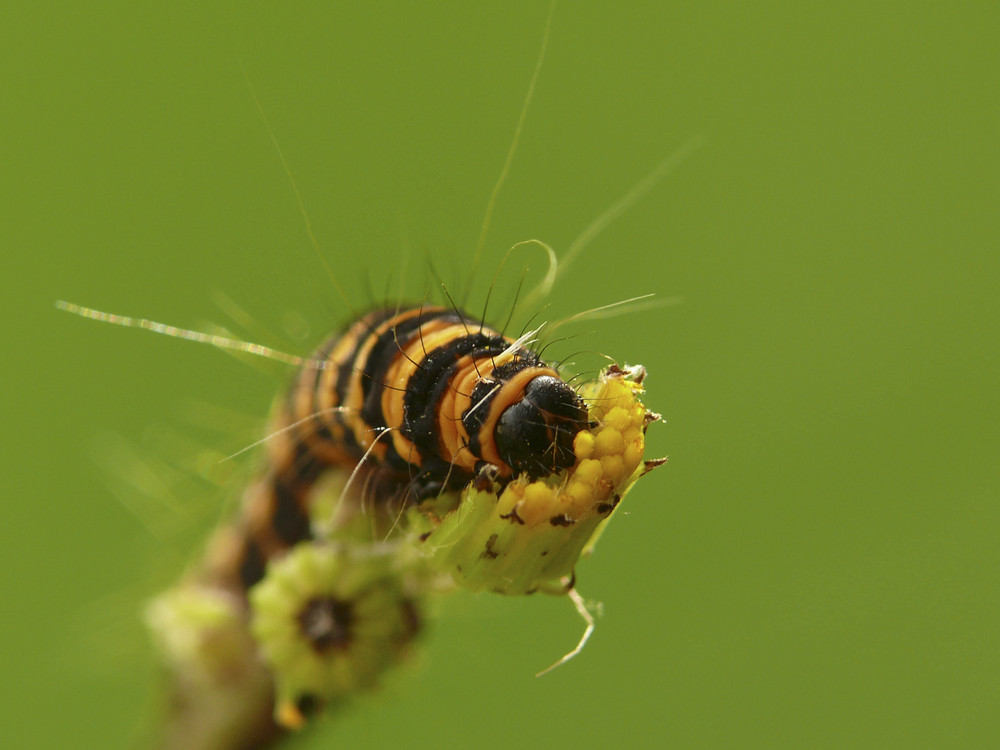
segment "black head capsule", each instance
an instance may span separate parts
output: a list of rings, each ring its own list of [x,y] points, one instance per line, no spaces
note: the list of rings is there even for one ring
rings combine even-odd
[[[541,375],[532,379],[525,387],[522,398],[505,409],[500,416],[495,427],[494,436],[498,454],[516,473],[526,473],[533,479],[571,467],[575,463],[574,440],[579,432],[589,427],[589,418],[586,406],[578,394],[564,381],[549,375]]]

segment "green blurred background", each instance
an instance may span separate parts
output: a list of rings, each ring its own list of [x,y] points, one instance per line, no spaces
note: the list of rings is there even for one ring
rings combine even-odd
[[[556,287],[547,319],[644,292],[684,297],[683,304],[583,326],[553,354],[589,349],[649,367],[648,400],[667,420],[650,431],[651,453],[669,453],[670,463],[641,483],[578,576],[582,592],[606,605],[595,636],[581,658],[540,680],[532,675],[572,646],[582,627],[565,600],[457,595],[443,602],[418,664],[355,709],[302,738],[295,747],[817,747],[1000,747],[1000,406],[998,202],[1000,195],[1000,10],[995,3],[563,3],[556,12],[549,50],[510,177],[499,201],[475,305],[506,246],[535,236],[561,248],[668,153],[700,134],[707,143],[594,243]],[[259,370],[207,348],[81,321],[52,309],[58,298],[190,327],[228,320],[214,301],[222,290],[257,321],[246,335],[301,352],[308,347],[281,331],[296,312],[320,335],[348,317],[309,246],[298,206],[243,76],[251,81],[298,184],[322,248],[356,304],[399,284],[401,257],[411,257],[405,289],[419,297],[427,283],[426,254],[444,278],[460,286],[535,63],[547,11],[546,3],[64,3],[39,3],[4,11],[1,240],[6,287],[3,461],[9,479],[3,535],[3,747],[123,747],[149,702],[152,665],[136,615],[143,599],[178,573],[224,499],[207,490],[178,497],[179,509],[197,520],[173,534],[116,501],[118,444],[155,467],[161,424],[225,451],[244,443],[282,382],[282,367]],[[210,405],[199,427],[188,427],[192,402]]]

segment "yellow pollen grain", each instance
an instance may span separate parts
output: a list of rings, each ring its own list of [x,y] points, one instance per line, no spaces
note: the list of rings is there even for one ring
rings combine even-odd
[[[623,457],[626,467],[633,471],[639,464],[642,458],[644,447],[641,442],[630,442],[627,446]]]
[[[601,465],[599,460],[593,459],[586,459],[579,464],[573,474],[573,480],[580,483],[585,486],[595,487],[601,478]]]
[[[604,419],[604,426],[612,428],[619,431],[623,431],[629,427],[631,422],[629,412],[620,406],[616,406],[608,412]]]
[[[518,511],[520,517],[529,525],[533,525],[555,514],[558,504],[555,492],[543,482],[534,482],[525,487],[524,501]]]
[[[594,495],[593,488],[578,482],[571,482],[561,494],[560,500],[575,511],[578,511],[586,507],[592,500]]]
[[[608,455],[601,458],[600,461],[603,476],[606,480],[614,485],[621,483],[626,477],[625,467],[623,459],[621,455]]]
[[[578,460],[584,460],[590,458],[593,451],[595,439],[593,433],[586,431],[580,431],[574,439],[574,451]]]
[[[601,458],[611,455],[619,455],[624,451],[625,445],[621,432],[616,429],[608,429],[604,429],[596,436],[593,453],[594,457]]]

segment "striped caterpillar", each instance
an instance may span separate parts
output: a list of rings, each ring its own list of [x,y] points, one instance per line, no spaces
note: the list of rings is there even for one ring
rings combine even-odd
[[[377,307],[323,343],[312,358],[295,357],[263,346],[59,302],[59,308],[85,317],[280,360],[300,367],[289,389],[276,403],[263,471],[244,491],[240,515],[214,533],[204,558],[175,586],[152,601],[146,618],[169,675],[171,699],[160,746],[194,748],[262,747],[281,732],[303,726],[310,711],[337,702],[376,682],[384,671],[404,658],[422,623],[422,603],[427,593],[455,587],[517,595],[539,591],[569,596],[588,625],[578,645],[553,667],[578,654],[595,625],[575,587],[574,569],[636,479],[665,460],[643,461],[645,428],[659,418],[640,403],[645,368],[609,366],[597,379],[573,388],[530,347],[537,330],[512,341],[466,313],[441,307]]]
[[[312,487],[325,471],[338,466],[351,470],[365,460],[376,474],[382,492],[417,501],[461,488],[478,476],[506,482],[521,474],[535,479],[568,468],[575,461],[573,438],[590,423],[581,397],[535,354],[463,314],[443,308],[414,307],[407,309],[376,309],[321,346],[315,367],[304,367],[278,409],[270,449],[267,489],[254,501],[266,507],[250,516],[264,519],[257,528],[247,528],[238,577],[246,589],[264,577],[263,561],[310,537],[308,499]]]
[[[311,358],[292,357],[261,346],[61,303],[62,309],[92,318],[283,360],[299,366],[290,388],[277,402],[260,474],[244,491],[239,516],[215,531],[204,556],[177,584],[151,602],[146,618],[170,680],[169,708],[158,746],[193,748],[261,748],[284,731],[301,727],[316,708],[336,704],[376,682],[385,671],[403,659],[422,625],[426,594],[451,588],[519,595],[540,591],[570,597],[589,624],[579,645],[556,664],[580,652],[594,625],[575,587],[574,570],[636,479],[663,461],[643,461],[645,428],[658,417],[640,403],[644,368],[610,366],[595,380],[573,389],[531,349],[531,333],[513,341],[457,309],[417,306],[382,306],[354,319],[343,332],[328,339]],[[584,231],[561,259],[565,268],[604,226],[659,181],[691,147],[690,143],[664,162]],[[489,207],[472,266],[477,263],[501,175]]]
[[[265,737],[304,724],[307,713],[374,683],[381,673],[404,656],[421,626],[421,601],[427,591],[457,587],[516,595],[540,591],[570,595],[589,624],[577,653],[594,625],[574,587],[574,566],[637,478],[663,461],[642,461],[645,427],[657,418],[638,401],[645,369],[610,367],[596,380],[573,389],[527,345],[534,332],[512,341],[466,314],[440,307],[380,308],[365,314],[318,348],[315,358],[303,360],[289,390],[276,403],[263,473],[245,489],[239,518],[215,531],[205,556],[179,584],[153,601],[147,617],[172,678],[175,705],[195,716],[206,747],[237,747],[247,735]],[[60,303],[61,308],[87,317],[273,356],[253,345]],[[204,715],[204,694],[238,696],[239,713]],[[172,722],[180,743],[190,741],[192,718]]]

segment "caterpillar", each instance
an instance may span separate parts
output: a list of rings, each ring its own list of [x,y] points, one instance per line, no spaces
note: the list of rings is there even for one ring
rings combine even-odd
[[[379,308],[367,314],[321,346],[313,366],[303,368],[277,411],[265,488],[254,501],[264,509],[248,515],[264,520],[246,529],[238,575],[240,584],[248,589],[264,577],[264,561],[310,537],[308,498],[314,483],[332,466],[351,470],[367,460],[379,476],[380,493],[417,501],[461,488],[478,475],[507,482],[522,474],[535,479],[570,467],[575,460],[573,439],[591,423],[583,401],[538,355],[462,313],[444,308],[418,306],[407,309]]]
[[[205,551],[178,583],[151,601],[145,616],[168,678],[168,709],[155,744],[165,748],[261,748],[286,731],[303,727],[313,711],[347,700],[405,658],[423,625],[428,594],[457,588],[519,595],[540,592],[569,596],[588,624],[580,643],[555,665],[579,653],[593,629],[594,622],[575,586],[575,563],[588,552],[634,482],[666,459],[644,460],[645,428],[660,417],[643,406],[643,367],[610,365],[595,379],[573,387],[532,348],[537,330],[512,339],[457,308],[384,303],[357,317],[303,358],[229,338],[101,312],[67,303],[58,307],[83,316],[276,359],[297,366],[290,385],[276,400],[259,473],[243,490],[240,512],[213,532]],[[599,231],[655,184],[696,144],[689,143],[662,163],[587,228],[560,259],[564,269]],[[505,166],[490,201],[471,266],[475,270]],[[529,298],[545,297],[556,271],[555,252],[533,240],[549,252],[551,273]]]
[[[666,459],[643,460],[645,429],[660,417],[641,404],[645,368],[610,365],[594,380],[573,387],[531,347],[538,329],[513,340],[456,307],[379,305],[321,344],[312,357],[299,357],[250,343],[58,302],[59,308],[81,316],[280,360],[298,367],[288,390],[276,400],[262,471],[244,490],[240,514],[214,532],[203,556],[176,585],[152,601],[146,618],[170,679],[169,711],[159,746],[203,748],[262,747],[285,731],[302,727],[311,713],[375,684],[386,670],[404,659],[422,626],[426,594],[456,588],[521,596],[538,591],[569,596],[588,624],[582,639],[555,667],[580,652],[595,624],[576,588],[574,570],[636,480]]]
[[[147,618],[173,678],[174,705],[221,725],[199,733],[214,737],[204,747],[241,746],[233,737],[267,737],[304,724],[307,713],[374,683],[384,670],[402,659],[422,625],[422,600],[427,591],[457,587],[516,595],[540,591],[571,595],[583,615],[589,617],[575,589],[574,568],[634,481],[663,461],[642,461],[645,428],[658,417],[639,402],[645,369],[610,366],[594,381],[573,388],[529,346],[535,331],[512,340],[467,314],[441,307],[376,307],[319,346],[315,357],[302,360],[289,388],[276,402],[263,472],[245,489],[240,515],[216,531],[203,558],[178,585],[153,601]],[[62,309],[92,318],[295,361],[259,347],[60,303]],[[202,716],[207,684],[211,695],[239,694],[237,715]],[[187,719],[182,734],[191,741]]]
[[[420,306],[402,310],[378,309],[364,316],[342,336],[334,337],[323,349],[326,367],[314,377],[305,372],[289,398],[288,411],[292,420],[304,420],[311,412],[327,416],[318,433],[310,423],[294,434],[301,442],[313,435],[324,443],[315,450],[328,449],[334,461],[345,452],[349,463],[357,463],[370,448],[379,464],[409,480],[412,494],[419,498],[462,486],[487,466],[498,476],[508,478],[521,473],[537,478],[572,465],[572,439],[589,422],[581,398],[540,357],[464,313]],[[372,432],[391,431],[390,439],[377,445]]]

